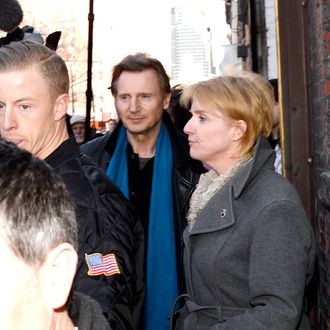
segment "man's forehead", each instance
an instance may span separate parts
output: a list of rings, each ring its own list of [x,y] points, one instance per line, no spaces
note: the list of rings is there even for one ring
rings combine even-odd
[[[136,81],[140,82],[144,81],[148,81],[151,79],[158,79],[157,73],[152,69],[145,69],[147,70],[139,71],[123,71],[120,76],[118,80],[118,83],[122,82],[133,81],[133,82]]]
[[[125,93],[133,91],[136,93],[143,93],[151,91],[155,91],[160,92],[160,84],[156,72],[153,70],[148,69],[140,72],[134,72],[124,71],[119,78],[117,86],[118,88],[118,93]]]
[[[12,81],[18,87],[23,84],[29,84],[33,83],[33,85],[41,83],[46,86],[46,83],[40,71],[36,70],[38,69],[33,66],[31,66],[25,69],[14,69],[16,68],[5,70],[7,71],[0,71],[0,86],[2,82],[8,85],[8,81]],[[4,81],[6,78],[6,82]]]
[[[30,63],[32,64],[22,67],[19,65],[14,65],[7,68],[0,69],[0,74],[9,74],[14,73],[19,74],[23,74],[30,73],[28,74],[34,73],[40,75],[41,75],[41,73],[38,69],[38,65],[36,64],[34,64]]]

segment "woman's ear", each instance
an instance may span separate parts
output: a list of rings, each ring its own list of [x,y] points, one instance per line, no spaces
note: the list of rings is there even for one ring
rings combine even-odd
[[[232,139],[236,142],[240,140],[245,134],[247,130],[247,125],[245,121],[243,120],[238,120],[234,122]]]
[[[55,121],[58,121],[65,117],[67,112],[69,100],[69,98],[68,94],[62,94],[56,99],[55,103],[54,108],[55,106]]]
[[[78,257],[74,247],[68,243],[61,243],[50,251],[48,253],[45,262],[42,264],[40,273],[43,293],[44,295],[44,299],[47,301],[50,308],[55,309],[61,308],[65,306],[71,289],[76,270]]]

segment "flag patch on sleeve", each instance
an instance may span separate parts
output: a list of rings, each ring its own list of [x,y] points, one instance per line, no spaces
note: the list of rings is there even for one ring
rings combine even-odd
[[[88,268],[88,272],[86,273],[90,276],[96,276],[101,275],[110,276],[116,274],[120,274],[120,271],[114,254],[108,254],[103,256],[101,253],[94,253],[92,254],[85,254],[85,258]]]

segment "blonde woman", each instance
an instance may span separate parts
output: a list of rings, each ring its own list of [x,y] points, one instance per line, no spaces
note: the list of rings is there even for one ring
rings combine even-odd
[[[287,180],[274,171],[274,153],[266,139],[272,128],[273,90],[265,79],[255,73],[241,72],[231,76],[224,76],[197,83],[184,89],[181,100],[185,106],[191,102],[191,118],[183,130],[188,135],[191,157],[203,162],[211,170],[202,176],[191,200],[187,227],[184,232],[184,263],[187,294],[178,298],[174,307],[181,302],[184,306],[176,315],[176,329],[240,329],[244,330],[273,329],[310,329],[308,320],[304,312],[304,291],[314,269],[315,245],[313,231],[295,189]]]

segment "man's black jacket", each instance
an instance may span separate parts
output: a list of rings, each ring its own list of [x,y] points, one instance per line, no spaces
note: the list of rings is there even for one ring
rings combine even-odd
[[[46,160],[63,178],[73,201],[75,205],[78,227],[78,254],[79,258],[76,276],[74,282],[74,289],[89,295],[99,302],[105,315],[113,330],[122,329],[136,329],[140,321],[144,294],[144,236],[142,226],[135,211],[130,203],[97,165],[85,155],[81,153],[73,137],[71,137],[60,145]],[[88,267],[85,260],[85,255],[94,253],[107,254],[114,254],[119,267],[120,273],[109,276],[102,275],[92,276],[87,275]]]
[[[177,258],[178,262],[177,268],[179,273],[179,284],[180,292],[184,292],[185,288],[184,281],[184,275],[182,265],[182,255],[183,249],[182,232],[186,225],[186,216],[189,206],[190,197],[198,182],[200,174],[206,172],[201,163],[192,159],[189,154],[189,146],[186,136],[180,131],[175,128],[168,114],[164,110],[163,121],[168,129],[171,141],[173,152],[173,190],[174,194],[173,198],[175,214],[175,224],[177,249],[179,257]],[[81,151],[90,157],[101,166],[104,172],[106,172],[116,144],[118,133],[122,124],[120,121],[113,133],[109,133],[85,144],[80,147]]]
[[[79,292],[73,292],[73,293],[68,304],[68,312],[71,319],[75,327],[80,330],[112,330],[107,320],[102,313],[101,307],[95,300],[90,297]]]

